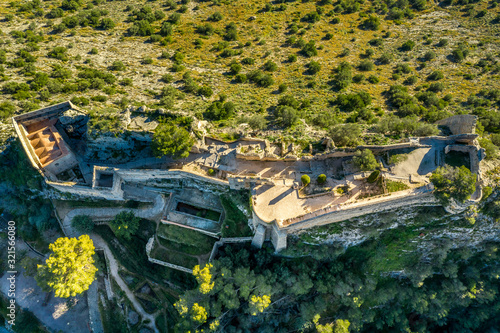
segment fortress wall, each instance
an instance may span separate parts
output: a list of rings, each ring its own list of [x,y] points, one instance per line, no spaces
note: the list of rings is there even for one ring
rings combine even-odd
[[[13,120],[18,123],[25,125],[27,125],[49,119],[52,119],[56,117],[62,112],[71,109],[80,110],[73,105],[69,100],[65,102],[54,105],[41,109],[20,115],[13,117]]]
[[[74,183],[63,183],[47,181],[46,182],[48,185],[62,192],[69,193],[73,194],[77,196],[88,197],[101,198],[109,200],[124,200],[122,195],[118,193],[111,191],[103,189],[94,189],[90,187],[76,184]]]
[[[332,212],[313,218],[299,222],[283,228],[281,229],[288,233],[292,233],[304,229],[315,227],[346,220],[368,214],[381,212],[408,206],[434,206],[439,204],[432,193],[426,193],[426,194],[410,196],[392,200],[371,204],[367,204],[364,206]]]
[[[205,182],[211,183],[215,185],[229,186],[229,182],[218,179],[204,176],[184,171],[178,170],[170,171],[172,170],[159,170],[149,169],[151,170],[143,169],[139,170],[131,169],[116,169],[116,174],[126,181],[143,182],[160,179],[182,179],[189,178],[200,181]]]
[[[37,170],[43,175],[41,171],[41,164],[36,154],[27,137],[27,135],[26,131],[23,126],[18,124],[14,118],[12,118],[14,128],[20,140],[22,146],[29,160],[33,167]]]

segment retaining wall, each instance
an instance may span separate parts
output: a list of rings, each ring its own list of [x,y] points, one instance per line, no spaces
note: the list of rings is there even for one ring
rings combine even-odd
[[[301,221],[291,225],[281,228],[288,233],[292,233],[304,229],[315,227],[346,220],[368,214],[376,213],[409,206],[432,206],[439,205],[439,203],[431,192],[417,195],[406,196],[399,199],[391,199],[371,204],[366,202],[366,205],[335,211],[309,219]]]

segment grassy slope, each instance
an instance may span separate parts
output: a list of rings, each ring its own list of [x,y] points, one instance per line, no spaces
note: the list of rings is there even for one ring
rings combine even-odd
[[[442,8],[434,7],[418,13],[413,20],[405,20],[399,25],[389,20],[383,20],[380,31],[359,30],[358,25],[362,20],[359,13],[339,15],[340,24],[330,24],[331,17],[322,14],[321,21],[311,25],[299,21],[303,15],[316,9],[314,2],[288,2],[286,11],[260,12],[266,1],[235,1],[222,5],[213,5],[207,2],[189,4],[189,10],[182,15],[181,23],[174,27],[173,42],[165,47],[155,43],[147,43],[147,37],[122,37],[131,24],[126,21],[128,13],[122,12],[127,5],[148,5],[155,9],[163,9],[168,16],[172,12],[161,6],[163,2],[126,1],[103,2],[98,8],[107,9],[117,25],[112,31],[106,32],[87,27],[75,29],[75,37],[69,34],[69,29],[61,34],[46,35],[52,30],[45,26],[46,18],[30,18],[27,14],[17,13],[13,21],[3,24],[2,31],[8,33],[13,30],[25,30],[30,22],[35,22],[46,38],[39,51],[32,52],[39,57],[35,65],[42,71],[49,72],[50,66],[61,61],[47,58],[46,54],[54,46],[72,46],[67,53],[74,57],[80,54],[81,60],[72,59],[62,65],[74,71],[89,58],[95,68],[106,69],[114,60],[121,60],[127,67],[124,72],[115,72],[119,80],[130,77],[135,84],[131,87],[117,87],[119,92],[109,97],[107,104],[111,104],[126,96],[134,103],[155,104],[153,91],[159,91],[164,84],[159,81],[160,76],[168,72],[173,62],[169,59],[159,59],[161,52],[166,51],[171,55],[178,49],[186,55],[185,66],[200,85],[210,85],[215,93],[210,99],[189,95],[183,100],[177,101],[174,110],[191,114],[204,110],[218,93],[224,93],[235,103],[240,114],[254,114],[275,104],[280,95],[274,93],[280,83],[288,84],[288,92],[301,99],[310,99],[313,103],[305,111],[305,119],[320,112],[333,112],[328,102],[337,95],[328,84],[333,69],[343,60],[355,65],[361,60],[359,55],[369,48],[374,48],[376,58],[384,51],[394,52],[396,58],[392,64],[379,66],[364,75],[374,74],[380,78],[379,84],[352,84],[347,91],[365,90],[374,97],[373,106],[386,107],[382,94],[390,85],[402,82],[406,76],[416,74],[422,84],[429,73],[437,69],[444,71],[445,91],[439,97],[451,92],[457,99],[464,99],[471,93],[488,86],[498,87],[498,75],[479,75],[472,80],[463,80],[463,73],[479,74],[481,70],[473,66],[482,56],[498,53],[498,26],[489,23],[499,9],[490,9],[484,18],[464,17],[457,7]],[[269,59],[278,64],[278,70],[272,73],[276,84],[268,88],[256,88],[252,83],[233,84],[227,74],[229,61],[250,57],[256,58],[255,65],[244,65],[242,73],[259,68]],[[288,55],[298,53],[298,48],[284,46],[289,24],[295,21],[304,29],[304,41],[315,40],[317,46],[323,47],[317,57],[305,58],[299,55],[296,63],[286,62]],[[227,58],[218,57],[218,52],[211,52],[213,45],[223,40],[224,24],[236,22],[239,33],[238,42],[229,42],[233,48],[239,43],[252,42],[251,46],[241,48],[243,55]],[[223,12],[224,20],[212,23],[216,33],[206,39],[194,32],[195,25],[205,22],[208,16],[217,11]],[[458,42],[468,42],[472,52],[465,62],[456,64],[446,59]],[[396,81],[391,79],[394,64],[402,62],[407,55],[413,74],[404,75]],[[59,94],[51,97],[49,102],[38,103],[42,106],[81,95],[88,97],[104,93],[90,89],[85,93]],[[418,57],[431,49],[438,55],[425,68],[417,71]],[[322,71],[314,76],[304,75],[305,64],[312,59],[321,62]],[[15,58],[14,52],[21,48],[10,36],[4,35],[2,40],[13,43],[3,47],[8,50],[7,61]],[[287,131],[289,135],[318,137],[322,132],[309,131],[305,135],[303,125]],[[367,40],[380,37],[387,31],[392,32],[392,37],[384,39],[383,47],[370,47]],[[396,50],[408,38],[416,42],[415,50],[407,53]],[[5,73],[9,80],[24,81],[30,80],[17,74],[18,69],[6,68]],[[45,12],[58,5],[60,1],[44,1],[43,5]],[[0,5],[0,15],[15,11],[5,2]],[[434,46],[443,36],[451,41],[448,46],[441,48]],[[183,72],[172,74],[176,81],[172,84],[178,88]],[[344,47],[352,51],[347,57],[337,57]],[[197,38],[203,41],[201,48],[196,49],[192,41]],[[430,34],[433,41],[427,46],[421,38]],[[477,11],[487,7],[486,2],[474,5]],[[142,60],[148,57],[154,58],[153,64],[143,64]],[[335,36],[329,41],[322,39],[327,32]],[[87,54],[95,46],[100,52],[96,55]],[[90,107],[103,107],[103,103],[91,102]],[[324,13],[333,9],[333,5],[325,5]],[[236,120],[230,120],[226,125],[230,128]],[[10,95],[2,95],[0,99],[9,100]],[[306,87],[309,82],[316,82],[314,87]],[[367,2],[362,7],[365,11],[371,3]],[[256,20],[249,21],[249,16],[257,16]],[[55,25],[62,19],[53,19]],[[456,102],[450,109],[459,107]],[[483,46],[473,46],[485,41]]]

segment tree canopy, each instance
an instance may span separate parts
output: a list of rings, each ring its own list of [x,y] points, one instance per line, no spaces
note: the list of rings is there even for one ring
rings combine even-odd
[[[70,238],[64,237],[57,239],[54,243],[49,245],[49,247],[52,253],[45,263],[45,265],[38,265],[36,280],[39,286],[46,291],[54,291],[56,297],[60,297],[65,298],[78,295],[87,290],[92,283],[94,279],[97,269],[94,265],[94,261],[93,257],[95,250],[93,243],[88,235],[83,235],[78,238]]]
[[[476,174],[472,173],[469,169],[464,166],[458,167],[454,167],[447,165],[446,166],[437,168],[433,173],[430,178],[435,188],[434,192],[436,197],[444,203],[448,203],[452,197],[460,202],[463,202],[471,197],[475,190],[476,180]]]
[[[71,224],[74,228],[83,233],[88,233],[92,231],[94,227],[94,223],[90,217],[86,215],[77,215],[72,219]]]
[[[174,158],[185,158],[189,156],[189,153],[194,143],[194,140],[186,129],[170,122],[163,122],[158,125],[153,136],[152,146],[153,152],[158,158],[166,155],[170,155]]]
[[[363,149],[365,150],[360,150],[356,151],[355,155],[353,158],[353,163],[363,171],[369,171],[373,170],[377,168],[379,164],[376,159],[372,151],[368,149]]]
[[[115,217],[111,222],[110,225],[111,228],[117,237],[121,237],[125,239],[129,240],[131,236],[135,234],[139,228],[140,218],[136,217],[132,211],[123,211],[118,214]]]

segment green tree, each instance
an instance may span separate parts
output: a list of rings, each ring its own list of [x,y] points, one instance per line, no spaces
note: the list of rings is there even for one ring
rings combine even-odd
[[[309,176],[307,175],[302,175],[301,177],[301,181],[304,186],[307,186],[310,182],[311,180]]]
[[[458,167],[454,167],[447,165],[446,166],[437,168],[431,175],[430,179],[435,188],[434,193],[436,197],[444,203],[448,203],[452,197],[460,202],[463,202],[468,199],[475,192],[476,178],[477,176],[464,166]]]
[[[83,233],[87,233],[91,232],[94,228],[94,223],[90,217],[86,215],[77,215],[72,219],[71,224],[74,228]]]
[[[358,145],[362,142],[360,138],[362,132],[362,128],[357,124],[340,124],[332,127],[330,131],[330,135],[336,145],[340,147],[353,147]]]
[[[155,156],[160,157],[167,155],[171,155],[175,158],[185,158],[189,156],[189,153],[194,143],[194,139],[190,135],[188,131],[184,128],[176,125],[170,122],[162,122],[157,127],[153,136],[152,145],[153,152]]]
[[[327,178],[325,174],[320,174],[317,178],[318,185],[319,184],[324,184],[326,182]]]
[[[115,217],[109,224],[111,228],[117,237],[121,237],[127,240],[130,240],[131,236],[135,234],[139,228],[140,218],[135,216],[132,211],[123,211],[118,214]]]
[[[89,288],[94,279],[97,269],[94,265],[94,261],[93,257],[95,250],[93,243],[88,235],[83,235],[78,238],[70,238],[64,237],[57,239],[54,243],[49,245],[49,248],[52,252],[49,258],[46,260],[45,265],[38,265],[37,274],[35,278],[39,286],[46,291],[54,291],[56,297],[66,298],[80,294]]]
[[[370,171],[376,169],[379,165],[372,151],[368,149],[363,149],[365,150],[360,150],[356,151],[354,158],[353,156],[353,161],[355,165],[363,171]]]

